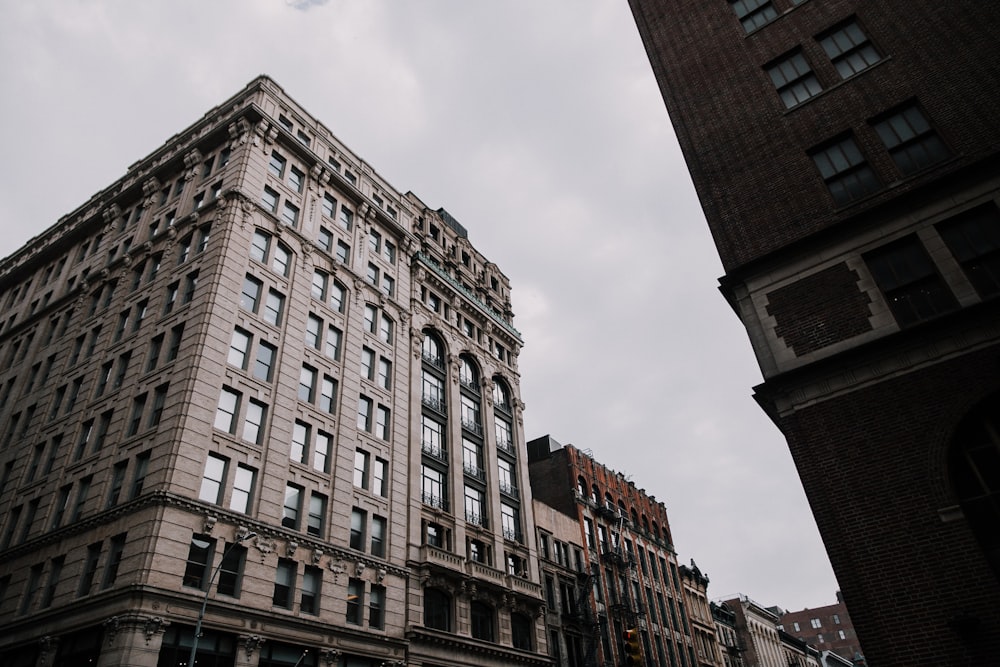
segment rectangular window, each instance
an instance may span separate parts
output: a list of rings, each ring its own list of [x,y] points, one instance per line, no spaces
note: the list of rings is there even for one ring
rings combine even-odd
[[[336,199],[328,193],[324,193],[324,197],[322,203],[321,203],[323,215],[329,218],[333,218],[335,214],[337,203]]]
[[[365,530],[367,519],[367,512],[356,507],[352,508],[349,544],[350,548],[356,550],[363,551],[365,547]]]
[[[302,487],[289,483],[286,488],[283,510],[282,526],[296,530],[299,530],[299,519],[301,511],[303,490]]]
[[[298,390],[298,399],[304,402],[311,403],[315,400],[315,394],[317,375],[317,370],[304,364],[300,372],[300,380]]]
[[[142,493],[147,475],[151,453],[147,451],[136,456],[136,461],[133,473],[133,481],[129,496],[130,500],[134,499]]]
[[[327,229],[323,227],[320,227],[317,240],[318,245],[323,251],[330,252],[333,246],[333,234]]]
[[[88,546],[80,579],[77,590],[77,597],[82,597],[90,593],[98,566],[99,559],[103,544],[101,541]]]
[[[317,431],[314,443],[313,462],[313,468],[319,472],[330,473],[330,464],[329,464],[332,448],[332,436],[322,431]]]
[[[765,68],[786,108],[791,108],[801,103],[822,91],[822,87],[800,49],[793,53],[783,57]]]
[[[322,571],[320,567],[305,565],[299,608],[300,612],[312,615],[318,615],[320,610],[319,606],[321,597]]]
[[[370,454],[364,450],[356,449],[354,461],[354,486],[366,490],[369,488],[369,476]]]
[[[384,389],[391,390],[392,363],[384,357],[380,357],[378,368],[378,385]]]
[[[253,375],[255,378],[266,382],[271,382],[273,375],[274,362],[277,352],[277,348],[269,343],[262,341],[258,343],[257,353],[254,366]]]
[[[116,581],[125,546],[126,534],[122,533],[111,538],[109,554],[105,569],[102,585],[103,590],[111,587]]]
[[[31,567],[18,612],[21,616],[32,610],[31,609],[40,584],[44,563],[37,563]]]
[[[324,375],[321,382],[321,387],[319,405],[320,409],[330,414],[335,414],[336,410],[336,395],[338,383],[335,379],[327,375]]]
[[[958,308],[958,303],[941,276],[915,233],[862,255],[895,318],[902,328]]]
[[[845,137],[825,147],[812,151],[810,155],[826,184],[836,205],[842,206],[873,193],[881,188],[881,184],[852,137]]]
[[[297,570],[297,562],[293,560],[283,558],[279,558],[275,577],[275,581],[272,599],[273,606],[288,609],[292,608]]]
[[[882,58],[860,27],[855,19],[851,20],[819,38],[819,42],[843,79],[848,78],[873,65]]]
[[[276,213],[279,197],[277,191],[267,186],[265,186],[262,193],[261,200],[263,207],[272,213]]]
[[[262,282],[247,274],[245,278],[242,290],[240,305],[245,310],[256,313],[259,305],[262,288]]]
[[[372,418],[373,400],[363,395],[359,397],[357,416],[357,427],[361,430],[371,433],[372,427]]]
[[[376,458],[374,464],[373,471],[372,492],[381,497],[387,497],[387,482],[388,462],[380,458]]]
[[[472,486],[466,485],[464,490],[465,504],[465,517],[467,522],[486,527],[486,517],[484,511],[484,494],[482,490]]]
[[[385,587],[377,584],[372,584],[369,597],[369,627],[381,630],[384,626],[385,606]]]
[[[294,166],[290,168],[288,182],[290,187],[296,192],[301,193],[302,191],[304,180],[304,173],[295,167]]]
[[[347,624],[362,625],[362,611],[364,604],[364,581],[359,579],[350,578],[348,585],[346,620]]]
[[[251,258],[265,264],[267,255],[270,245],[271,237],[257,229],[254,233],[251,245],[250,252]]]
[[[310,313],[307,318],[307,323],[305,335],[305,344],[309,347],[316,349],[320,349],[320,344],[322,337],[322,331],[323,321],[314,315]]]
[[[197,534],[192,536],[184,574],[182,582],[183,586],[195,588],[201,590],[206,590],[209,582],[209,576],[215,549],[215,540],[207,535]]]
[[[325,352],[326,356],[335,360],[339,360],[343,334],[341,330],[331,324],[328,328]]]
[[[223,387],[221,391],[214,423],[214,428],[225,431],[235,435],[236,422],[236,418],[239,411],[239,405],[241,397],[240,393],[228,387]]]
[[[147,394],[143,393],[133,399],[132,410],[127,429],[126,436],[129,437],[136,435],[139,431],[142,417],[147,400]]]
[[[270,288],[268,292],[263,311],[263,318],[265,322],[275,326],[280,326],[282,317],[284,301],[284,296],[280,293]]]
[[[387,518],[376,515],[373,515],[371,529],[371,555],[380,558],[385,556],[385,542],[387,530]]]
[[[322,538],[325,533],[324,529],[327,500],[325,496],[314,491],[310,494],[309,509],[307,516],[307,534]]]
[[[369,380],[374,380],[374,361],[375,355],[373,350],[367,347],[363,347],[361,357],[361,376]]]
[[[165,408],[169,384],[165,383],[155,388],[153,400],[148,422],[148,427],[153,428],[157,427],[161,421],[163,412]]]
[[[233,332],[227,360],[230,365],[246,371],[247,365],[248,353],[252,336],[247,332],[237,327]]]
[[[256,474],[256,470],[242,464],[238,464],[234,478],[232,495],[230,501],[230,509],[243,513],[248,513],[252,502]]]
[[[266,416],[267,405],[254,399],[249,399],[243,425],[242,439],[246,442],[258,445],[262,444],[263,431],[263,427]]]
[[[276,152],[272,151],[269,162],[268,171],[278,179],[283,179],[284,175],[284,172],[287,162],[285,158]]]
[[[888,116],[874,123],[873,126],[902,175],[909,176],[949,157],[950,153],[938,134],[931,126],[926,116],[916,105],[911,103]]]
[[[223,558],[220,564],[216,591],[220,594],[238,598],[240,596],[242,576],[247,552],[247,548],[237,543],[225,543],[223,554]]]
[[[308,444],[309,440],[310,426],[302,421],[296,420],[293,426],[293,431],[290,452],[290,460],[300,463],[307,463]]]
[[[939,233],[947,246],[980,296],[984,298],[1000,293],[1000,212],[995,205],[990,204],[966,212],[937,225]]]
[[[147,373],[152,371],[157,367],[163,344],[165,338],[164,334],[160,334],[151,339],[149,347],[147,364],[145,370]]]
[[[282,211],[282,221],[287,225],[293,228],[297,226],[299,214],[299,208],[286,200],[283,206]]]
[[[199,499],[203,501],[215,504],[221,503],[222,499],[222,491],[224,487],[228,460],[223,457],[213,453],[209,453],[207,458],[199,495]]]
[[[341,205],[338,223],[344,230],[351,231],[353,220],[353,213],[349,210],[342,206]]]
[[[69,519],[70,523],[75,522],[82,517],[84,508],[88,499],[90,490],[93,480],[93,475],[88,475],[80,480],[79,486],[75,503]]]
[[[776,18],[778,14],[771,0],[729,0],[732,7],[744,30],[748,33],[757,29]]]
[[[171,328],[169,345],[167,353],[167,361],[174,361],[178,356],[180,346],[184,330],[184,322]]]

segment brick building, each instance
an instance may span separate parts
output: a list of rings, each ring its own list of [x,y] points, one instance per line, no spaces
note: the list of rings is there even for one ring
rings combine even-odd
[[[547,665],[546,646],[517,371],[520,336],[512,324],[508,279],[470,244],[465,228],[443,209],[432,210],[411,193],[398,192],[267,77],[260,77],[127,170],[126,174],[0,263],[0,662],[6,666],[132,665],[146,667],[186,664],[200,624],[197,663],[221,666]]]
[[[682,565],[678,567],[685,601],[688,614],[697,663],[701,667],[722,667],[723,663],[718,638],[716,632],[716,623],[711,610],[707,592],[709,577],[701,571],[692,558],[690,566]]]
[[[838,602],[833,605],[795,611],[785,611],[780,614],[780,622],[784,631],[804,641],[822,651],[832,651],[855,664],[864,665],[864,659],[848,609],[842,598],[838,595]]]
[[[536,504],[544,505],[569,518],[576,526],[578,544],[585,545],[586,582],[591,610],[589,614],[580,614],[576,622],[583,640],[583,659],[575,664],[586,667],[621,665],[626,663],[622,639],[625,630],[636,629],[640,632],[644,664],[651,666],[692,667],[698,665],[687,606],[678,569],[665,506],[618,472],[606,468],[589,454],[571,445],[563,446],[548,435],[528,442],[530,483]],[[570,535],[573,530],[564,528],[562,535]]]
[[[1000,407],[1000,125],[995,121],[1000,102],[1000,6],[971,0],[942,3],[929,0],[629,0],[723,264],[722,291],[746,328],[764,377],[754,396],[786,438],[867,658],[878,665],[983,664],[1000,652],[1000,485],[996,471]]]

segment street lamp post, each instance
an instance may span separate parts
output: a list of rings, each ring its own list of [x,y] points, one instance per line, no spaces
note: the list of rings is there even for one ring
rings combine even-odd
[[[222,558],[214,570],[206,588],[202,604],[197,618],[192,645],[188,662],[188,667],[194,667],[196,658],[196,654],[202,627],[203,620],[206,610],[211,588],[223,565],[228,554],[238,545],[247,540],[257,536],[256,532],[250,532],[241,536],[237,536],[235,541],[223,552]],[[210,543],[206,543],[205,548],[209,546]]]

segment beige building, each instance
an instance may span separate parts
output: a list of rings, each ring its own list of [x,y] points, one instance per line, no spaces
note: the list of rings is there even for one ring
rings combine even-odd
[[[414,195],[396,190],[264,76],[127,169],[126,174],[0,264],[0,665],[187,665],[199,623],[198,665],[544,665],[547,651],[517,373],[521,337],[512,324],[509,280],[470,245],[465,229],[443,209],[431,210]]]
[[[747,597],[741,596],[727,601],[723,603],[735,616],[735,625],[738,638],[738,644],[742,649],[743,666],[748,667],[787,667],[785,648],[777,627],[779,619],[778,615]]]
[[[707,595],[709,580],[708,576],[702,572],[692,558],[690,567],[682,565],[678,567],[680,575],[684,600],[687,606],[692,638],[698,667],[724,667],[716,630],[716,623],[712,613]]]

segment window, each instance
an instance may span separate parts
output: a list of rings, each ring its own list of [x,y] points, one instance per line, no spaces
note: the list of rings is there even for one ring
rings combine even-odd
[[[293,560],[283,558],[279,558],[275,576],[275,581],[272,599],[273,606],[287,609],[291,609],[293,603],[296,573],[297,575],[297,562]]]
[[[372,519],[371,534],[371,555],[378,557],[385,557],[385,544],[387,529],[387,519],[378,515],[374,515]]]
[[[141,422],[142,415],[145,409],[147,398],[147,394],[143,393],[133,399],[132,406],[132,410],[127,429],[126,436],[129,437],[136,435],[138,433]]]
[[[297,192],[301,194],[304,181],[304,173],[295,167],[294,166],[290,168],[288,182],[290,187]]]
[[[298,399],[304,402],[311,403],[315,400],[315,393],[317,377],[317,370],[304,364],[300,372],[300,380],[298,390]]]
[[[485,497],[483,491],[476,487],[466,485],[464,488],[465,510],[465,517],[467,522],[485,527],[487,524],[487,518],[484,512]]]
[[[482,430],[480,419],[480,405],[478,399],[467,396],[463,394],[461,397],[461,420],[463,428],[467,429],[477,434],[481,434]]]
[[[266,262],[267,255],[270,245],[271,237],[257,229],[254,233],[251,245],[250,254],[251,258],[262,263]]]
[[[518,493],[514,464],[503,457],[498,457],[498,473],[500,491],[510,496],[516,497]]]
[[[777,12],[770,0],[729,0],[732,7],[745,31],[748,33],[764,25],[778,16]]]
[[[380,252],[382,243],[381,234],[375,230],[371,230],[368,235],[369,247],[372,253],[377,256]]]
[[[427,465],[422,465],[421,488],[421,500],[425,504],[442,509],[447,510],[446,479],[445,473]]]
[[[534,624],[530,617],[524,614],[512,611],[510,617],[511,623],[512,641],[514,648],[528,651],[532,650],[534,629]]]
[[[372,399],[362,395],[358,399],[357,426],[359,429],[370,433],[372,429],[372,415],[373,403]]]
[[[181,342],[185,326],[183,322],[171,328],[169,345],[167,353],[167,362],[172,361],[176,359],[178,355]]]
[[[424,588],[424,627],[451,632],[451,597],[439,588]]]
[[[299,213],[299,208],[286,200],[283,206],[282,211],[282,219],[285,224],[293,228],[297,226]]]
[[[385,313],[381,313],[380,322],[379,339],[388,344],[391,344],[393,340],[393,322]]]
[[[274,361],[277,353],[277,347],[265,342],[259,341],[253,373],[254,377],[265,382],[271,382],[273,374]]]
[[[321,597],[322,569],[318,567],[307,565],[305,567],[300,598],[299,610],[303,613],[314,615],[319,614],[319,604]]]
[[[338,219],[339,224],[344,230],[350,231],[352,227],[353,217],[353,213],[349,210],[342,206],[340,209],[340,215]]]
[[[471,631],[474,638],[492,642],[494,641],[493,615],[493,609],[485,603],[480,601],[472,601],[470,605]]]
[[[270,173],[279,179],[283,178],[285,169],[287,162],[285,158],[276,152],[272,152],[270,157],[268,169]]]
[[[520,542],[522,539],[519,522],[519,514],[517,509],[512,506],[505,503],[501,503],[501,520],[504,538]]]
[[[1000,292],[1000,212],[993,204],[979,207],[939,224],[938,230],[947,246],[961,266],[967,277],[982,299]]]
[[[330,285],[330,307],[335,311],[339,313],[343,313],[345,309],[345,289],[340,283],[335,281]]]
[[[362,621],[362,611],[364,603],[364,581],[359,579],[350,578],[348,585],[346,620],[347,623],[361,625]]]
[[[81,517],[90,493],[90,489],[93,481],[93,476],[89,475],[80,479],[75,503],[69,519],[71,523],[76,521]]]
[[[376,629],[383,629],[384,625],[385,609],[385,587],[377,584],[372,584],[369,596],[369,627]]]
[[[898,169],[904,176],[908,176],[949,157],[949,151],[922,111],[914,104],[909,104],[891,115],[874,123],[873,126],[880,138],[885,144]]]
[[[367,347],[363,347],[361,357],[361,374],[365,379],[374,380],[374,351]]]
[[[238,543],[226,543],[224,546],[223,557],[220,564],[216,591],[220,594],[238,598],[240,594],[242,575],[246,557],[247,548]]]
[[[130,500],[135,498],[141,495],[147,473],[151,454],[147,451],[136,456],[135,469],[133,473],[133,481],[129,496]]]
[[[354,466],[354,486],[367,490],[369,487],[369,474],[370,454],[362,449],[357,449],[355,453]]]
[[[216,429],[222,430],[230,433],[235,434],[236,421],[236,417],[239,410],[239,405],[241,397],[240,393],[228,387],[223,387],[220,394],[214,425]]]
[[[146,372],[150,372],[157,367],[164,340],[164,334],[160,334],[152,338],[149,347],[147,364],[145,370]]]
[[[381,284],[381,291],[388,296],[393,296],[394,292],[394,286],[395,282],[393,278],[387,274],[383,273]]]
[[[255,482],[256,470],[242,464],[238,464],[234,478],[232,495],[230,501],[230,509],[243,513],[247,513],[252,502],[253,490]]]
[[[300,463],[307,463],[308,444],[309,440],[310,426],[304,422],[296,420],[293,426],[292,438],[290,452],[290,460]]]
[[[327,500],[326,496],[313,491],[310,496],[309,509],[307,516],[307,521],[306,530],[307,534],[320,538],[324,536],[324,529]]]
[[[335,379],[328,375],[324,375],[321,382],[319,403],[318,405],[321,410],[330,414],[335,414],[336,410],[336,395],[338,383]]]
[[[237,328],[233,333],[227,360],[230,365],[245,370],[247,366],[248,349],[250,345],[251,337],[249,333],[241,329]]]
[[[323,227],[320,227],[317,240],[318,245],[323,251],[330,252],[333,246],[333,234],[327,229]]]
[[[262,282],[253,277],[248,274],[245,278],[241,294],[240,305],[245,310],[256,313],[259,305],[262,288]]]
[[[374,434],[377,438],[388,441],[391,436],[391,412],[389,408],[380,404],[377,408],[376,413],[375,427]]]
[[[881,57],[862,30],[856,20],[852,19],[848,22],[819,38],[820,44],[836,68],[841,77],[845,79],[871,66],[879,61]]]
[[[810,621],[810,625],[812,629],[817,629],[822,627],[821,620],[818,618],[812,618]]]
[[[373,470],[372,492],[381,497],[387,497],[387,481],[388,461],[376,457]]]
[[[183,579],[183,586],[192,587],[204,591],[209,582],[209,576],[212,558],[215,548],[215,540],[207,535],[196,534],[192,536]]]
[[[337,258],[342,264],[349,265],[350,261],[350,247],[347,243],[338,240],[337,244],[336,255]]]
[[[167,286],[166,297],[165,295],[163,314],[165,315],[171,312],[176,302],[180,287],[178,282],[174,282]]]
[[[53,506],[53,510],[52,519],[50,523],[50,530],[60,527],[67,508],[69,504],[69,499],[72,488],[72,484],[63,486],[59,489],[58,494]]]
[[[328,278],[327,274],[318,270],[315,270],[313,276],[311,290],[311,296],[320,301],[325,301],[326,297],[327,285]]]
[[[219,504],[222,499],[222,491],[225,483],[225,479],[228,463],[227,459],[214,453],[210,453],[207,458],[203,477],[199,495],[200,500],[215,504]]]
[[[786,108],[791,108],[801,103],[820,92],[822,88],[801,51],[797,51],[783,57],[765,68]]]
[[[263,433],[263,425],[266,417],[267,405],[254,399],[249,399],[245,416],[242,435],[242,439],[246,442],[258,445],[261,444]]]
[[[279,197],[277,191],[267,186],[265,186],[262,193],[261,201],[264,207],[269,211],[273,213],[277,212],[277,208]]]
[[[324,193],[323,199],[321,203],[323,215],[329,218],[333,218],[335,214],[337,203],[336,199],[328,193]]]
[[[813,151],[810,155],[829,189],[835,205],[842,206],[866,196],[880,189],[881,185],[876,176],[859,149],[852,137],[845,137],[826,147]]]
[[[299,529],[299,518],[301,510],[302,496],[303,488],[296,485],[289,483],[286,487],[281,526],[297,530]]]
[[[313,468],[319,472],[328,473],[330,472],[329,462],[332,449],[332,436],[322,431],[318,431],[315,440],[314,445]]]
[[[166,383],[155,387],[153,401],[147,425],[148,428],[154,428],[158,426],[162,418],[163,411],[166,405],[167,393],[170,384]]]
[[[288,277],[288,272],[290,265],[290,251],[284,246],[277,243],[272,260],[272,270],[284,277]]]
[[[897,322],[903,327],[925,320],[958,307],[957,302],[945,283],[916,235],[910,235],[865,254],[863,257]]]
[[[367,512],[356,507],[352,508],[349,544],[350,548],[356,550],[363,551],[365,546],[365,526],[367,519]]]
[[[339,361],[343,335],[341,330],[331,324],[327,331],[327,335],[325,351],[326,356]]]
[[[99,559],[103,544],[101,541],[88,546],[83,568],[77,591],[77,597],[81,597],[89,594],[93,584],[94,577],[96,573]]]
[[[37,563],[30,568],[29,575],[18,612],[21,615],[28,613],[31,609],[40,584],[44,563]]]
[[[463,462],[464,470],[466,474],[476,478],[483,478],[484,474],[482,470],[482,455],[481,446],[478,442],[462,437],[463,453]]]
[[[281,322],[284,302],[284,296],[273,289],[269,289],[263,312],[263,318],[265,322],[275,326],[280,326]]]
[[[379,270],[375,264],[369,263],[367,268],[366,277],[367,282],[374,286],[378,286],[379,282],[378,275],[379,277]]]

